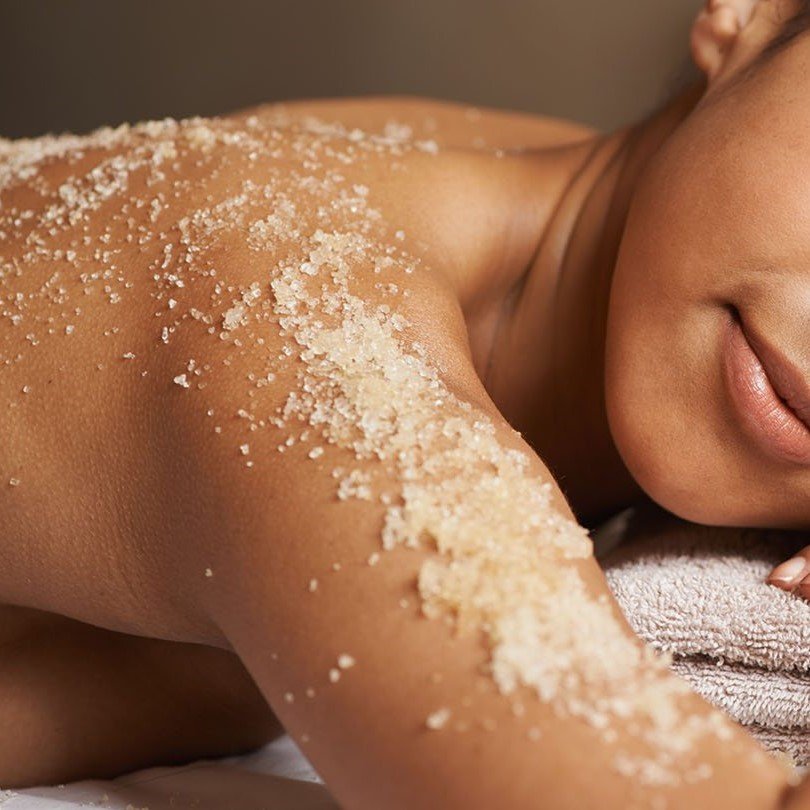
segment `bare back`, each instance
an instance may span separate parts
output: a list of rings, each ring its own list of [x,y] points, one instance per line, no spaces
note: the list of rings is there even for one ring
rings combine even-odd
[[[528,192],[524,165],[493,147],[578,141],[588,134],[572,125],[408,100],[400,102],[303,103],[284,108],[263,108],[217,126],[153,124],[131,132],[105,131],[85,139],[68,137],[8,145],[3,159],[1,381],[5,401],[2,520],[11,541],[3,547],[0,599],[69,615],[115,629],[179,639],[199,632],[192,618],[177,618],[158,592],[175,563],[171,551],[200,530],[195,524],[206,485],[186,463],[207,445],[226,442],[217,431],[233,432],[235,413],[218,413],[191,427],[187,403],[197,415],[206,413],[204,387],[221,385],[222,370],[256,334],[240,327],[241,312],[252,315],[252,285],[263,284],[267,269],[254,249],[275,240],[281,252],[295,242],[298,221],[320,216],[325,231],[347,223],[358,232],[369,228],[368,209],[396,225],[390,242],[411,255],[412,273],[396,280],[411,298],[410,315],[416,326],[442,318],[448,327],[445,361],[472,351],[475,367],[482,367],[502,297],[528,258],[503,240],[508,198]],[[363,295],[381,295],[379,270],[356,278]],[[317,212],[339,196],[339,211]],[[252,151],[238,140],[254,138]],[[207,240],[211,255],[197,253]],[[319,171],[302,169],[308,159]]]

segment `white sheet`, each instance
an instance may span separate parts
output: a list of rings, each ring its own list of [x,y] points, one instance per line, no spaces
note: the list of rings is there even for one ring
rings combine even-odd
[[[95,807],[117,810],[336,810],[338,806],[331,798],[311,766],[288,736],[284,736],[254,753],[240,757],[200,761],[181,767],[148,769],[132,773],[114,780],[96,780],[80,782],[60,787],[36,788],[16,792],[0,790],[0,807],[4,810],[71,810],[75,808]]]

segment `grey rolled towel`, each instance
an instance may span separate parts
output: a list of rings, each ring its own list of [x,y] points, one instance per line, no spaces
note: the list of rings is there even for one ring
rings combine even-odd
[[[789,755],[796,765],[810,765],[810,603],[771,586],[763,581],[772,568],[810,542],[810,534],[704,527],[686,523],[653,508],[627,515],[598,538],[596,546],[609,584],[633,629],[653,647],[673,654],[673,670],[686,679],[696,691],[749,729],[768,749]]]

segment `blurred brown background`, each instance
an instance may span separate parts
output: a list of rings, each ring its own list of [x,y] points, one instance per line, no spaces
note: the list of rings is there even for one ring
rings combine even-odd
[[[688,72],[687,31],[701,0],[351,0],[0,0],[0,135],[11,137],[68,129],[82,131],[106,123],[147,118],[219,113],[266,100],[378,93],[416,94],[569,117],[608,129],[647,112],[684,80]]]

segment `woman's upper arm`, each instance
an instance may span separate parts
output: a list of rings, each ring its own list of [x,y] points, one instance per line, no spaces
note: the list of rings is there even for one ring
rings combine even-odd
[[[206,400],[219,430],[200,464],[200,474],[216,497],[208,530],[195,539],[196,589],[224,637],[245,662],[273,708],[347,808],[482,807],[617,807],[642,806],[763,808],[775,807],[785,776],[754,741],[706,704],[646,653],[613,603],[584,531],[577,527],[543,463],[498,413],[474,374],[454,303],[429,283],[402,308],[414,317],[396,316],[377,291],[338,284],[337,298],[318,306],[301,306],[295,274],[281,275],[269,298],[282,330],[231,359],[226,376],[208,386]],[[267,377],[267,358],[278,361]]]

